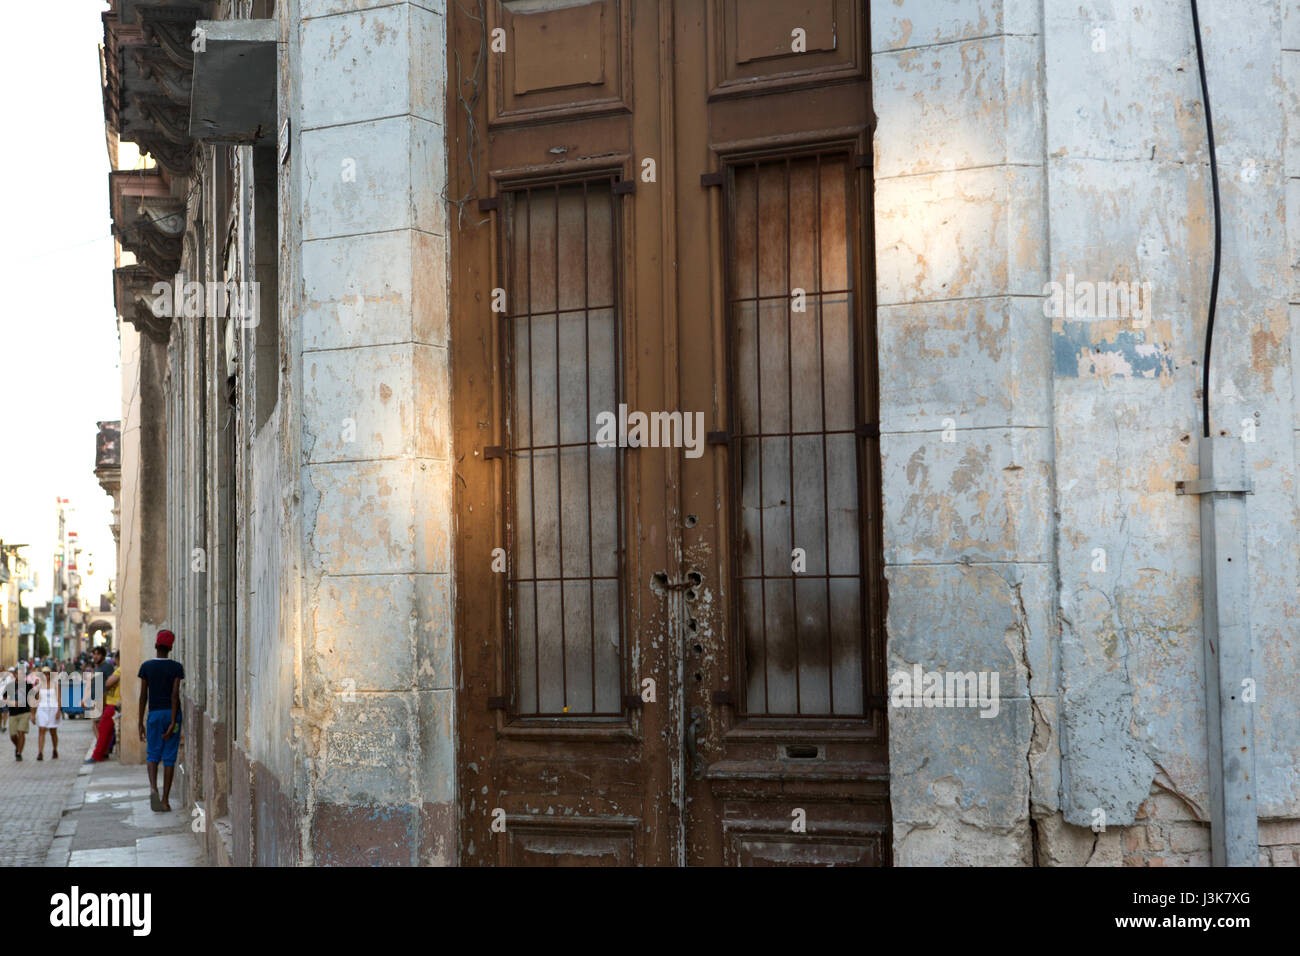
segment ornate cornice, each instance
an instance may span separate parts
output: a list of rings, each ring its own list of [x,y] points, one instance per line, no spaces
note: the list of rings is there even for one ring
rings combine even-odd
[[[136,106],[143,120],[172,144],[189,149],[194,144],[188,132],[189,118],[189,109],[180,107],[165,96],[154,94],[135,94],[130,97],[132,104]]]
[[[129,49],[129,53],[136,65],[142,78],[154,82],[166,98],[178,106],[183,107],[188,116],[192,88],[191,72],[179,66],[158,48],[151,46],[140,46]]]
[[[155,317],[146,303],[138,300],[131,315],[122,316],[141,333],[153,341],[160,344],[166,344],[169,339],[172,320],[167,317]]]
[[[156,169],[110,173],[110,200],[114,234],[122,248],[135,256],[136,264],[114,270],[115,302],[119,316],[153,341],[167,342],[172,320],[152,315],[152,285],[159,280],[172,281],[181,264],[187,211],[183,196],[189,192],[189,179],[195,174],[195,142],[189,134],[194,59],[193,34],[196,21],[212,16],[215,0],[111,0],[111,9],[103,14],[104,40],[101,68],[105,122],[121,141],[134,143],[154,160]]]
[[[173,197],[158,171],[117,171],[110,174],[109,191],[114,234],[122,248],[130,252],[157,279],[170,279],[179,267],[186,223],[186,209],[183,200]]]
[[[146,39],[157,46],[174,64],[189,72],[193,69],[192,35],[195,23],[204,16],[204,11],[197,6],[189,5],[171,6],[145,6],[138,9],[138,20]]]
[[[180,266],[183,243],[182,237],[170,235],[162,229],[156,221],[142,218],[128,228],[114,227],[114,233],[122,247],[133,254],[139,262],[147,266],[157,279],[168,279],[176,273]]]
[[[135,133],[130,139],[151,156],[157,164],[173,177],[183,179],[188,178],[193,169],[193,144],[183,145],[172,142],[160,133],[155,131]]]
[[[170,334],[171,320],[168,316],[158,317],[153,314],[150,304],[153,300],[152,287],[159,279],[146,265],[139,264],[114,269],[114,290],[116,310],[121,319],[155,342],[166,343]]]
[[[169,3],[158,0],[135,0],[103,15],[105,43],[101,67],[105,122],[123,141],[134,142],[173,177],[188,177],[192,171],[192,140],[189,135],[189,116],[194,54],[192,50],[194,23],[210,14],[213,7],[211,0]]]

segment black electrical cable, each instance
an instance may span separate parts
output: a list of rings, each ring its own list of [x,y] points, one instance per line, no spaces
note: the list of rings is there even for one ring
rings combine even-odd
[[[1210,405],[1210,359],[1220,271],[1221,237],[1219,187],[1212,118],[1202,46],[1197,0],[1190,0],[1199,74],[1209,151],[1214,220],[1214,247],[1211,286],[1203,358],[1203,386],[1202,391],[1203,435],[1210,438],[1211,430]]]

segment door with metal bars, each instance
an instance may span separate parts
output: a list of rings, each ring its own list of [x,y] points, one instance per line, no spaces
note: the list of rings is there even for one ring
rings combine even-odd
[[[452,302],[458,459],[457,626],[464,689],[459,696],[461,861],[470,864],[887,864],[890,851],[884,688],[869,167],[871,124],[865,5],[861,0],[660,2],[637,8],[621,0],[487,0],[481,17],[460,8],[450,14],[461,96],[447,108],[462,154],[453,158]],[[600,421],[629,414],[704,422],[708,444],[628,435],[602,441]],[[507,36],[505,53],[486,56],[485,39],[497,27]]]
[[[653,183],[641,180],[641,157],[657,157],[665,117],[658,50],[667,6],[649,5],[634,19],[630,2],[484,2],[481,8],[449,6],[451,62],[460,64],[459,99],[449,98],[447,122],[461,148],[451,163],[455,444],[465,452],[457,469],[456,618],[463,681],[458,698],[460,861],[468,865],[664,865],[682,861],[682,794],[673,794],[673,771],[680,749],[679,711],[674,702],[672,623],[654,577],[670,565],[668,452],[601,440],[597,421],[625,407],[663,409],[669,357],[664,344],[663,216]],[[489,53],[486,40],[495,29],[505,32],[506,52]]]

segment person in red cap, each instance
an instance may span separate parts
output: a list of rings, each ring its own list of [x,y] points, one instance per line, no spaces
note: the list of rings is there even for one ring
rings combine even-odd
[[[164,629],[158,632],[155,641],[156,657],[141,664],[138,674],[141,681],[138,715],[140,739],[147,743],[146,756],[147,771],[151,790],[151,808],[155,811],[171,811],[169,798],[180,741],[180,686],[184,676],[183,665],[169,658],[175,639],[173,632]],[[164,765],[164,786],[162,796],[158,794],[157,773],[159,761]]]

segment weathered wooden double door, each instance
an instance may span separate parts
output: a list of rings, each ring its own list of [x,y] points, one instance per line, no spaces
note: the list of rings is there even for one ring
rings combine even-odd
[[[887,864],[889,829],[871,238],[871,114],[866,0],[486,0],[448,5],[451,72],[448,99],[452,346],[456,432],[456,614],[461,682],[456,715],[462,863],[498,865]]]

